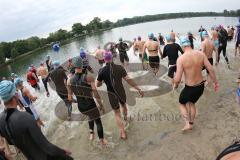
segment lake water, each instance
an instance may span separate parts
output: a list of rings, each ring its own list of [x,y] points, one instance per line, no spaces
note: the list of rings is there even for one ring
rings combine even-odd
[[[153,32],[156,36],[159,33],[166,35],[173,29],[175,33],[180,33],[178,34],[183,35],[190,31],[197,36],[197,31],[201,25],[208,30],[214,25],[218,25],[221,24],[225,26],[231,25],[235,26],[237,22],[237,18],[227,17],[199,17],[197,18],[193,18],[175,19],[158,21],[139,24],[123,27],[118,28],[114,29],[90,36],[82,37],[71,43],[66,45],[62,46],[60,52],[56,53],[50,49],[31,55],[18,61],[11,64],[6,67],[0,69],[0,77],[5,76],[9,76],[11,72],[17,73],[19,76],[23,75],[31,64],[35,64],[37,67],[42,61],[46,61],[45,60],[46,55],[51,55],[52,58],[63,62],[72,57],[79,55],[79,51],[80,47],[83,47],[91,52],[95,50],[98,45],[102,46],[108,42],[117,42],[119,37],[121,37],[125,40],[129,40],[132,41],[134,37],[140,36],[144,39],[146,39],[149,32]],[[199,45],[199,41],[197,41],[195,45]]]

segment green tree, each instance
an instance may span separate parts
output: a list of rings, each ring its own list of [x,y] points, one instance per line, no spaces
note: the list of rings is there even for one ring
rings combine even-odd
[[[3,42],[1,43],[0,44],[0,55],[1,53],[4,57],[8,58],[11,58],[11,52],[12,44],[11,43]]]
[[[73,23],[72,30],[73,35],[80,35],[84,33],[84,31],[85,27],[80,23],[75,23],[74,25]]]
[[[108,20],[107,20],[103,22],[102,23],[102,28],[104,29],[111,28],[113,26],[113,22],[112,22]]]
[[[28,44],[28,50],[31,51],[40,47],[41,43],[39,38],[37,37],[33,37],[29,38],[26,40]]]
[[[86,25],[86,29],[88,32],[97,31],[103,28],[102,27],[101,19],[97,17],[96,17],[91,21],[90,22],[90,23]]]
[[[13,48],[11,51],[11,57],[14,58],[15,58],[20,55],[16,49],[17,48]]]

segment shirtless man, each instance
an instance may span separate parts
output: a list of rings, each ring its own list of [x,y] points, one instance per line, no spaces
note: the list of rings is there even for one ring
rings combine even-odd
[[[207,32],[205,31],[204,30],[202,34],[203,40],[201,46],[201,51],[207,56],[208,60],[213,67],[213,50],[216,54],[216,66],[218,63],[217,64],[218,57],[218,53],[213,43],[209,38],[209,36]],[[207,77],[207,84],[210,84],[211,80],[211,79],[208,75]],[[209,74],[209,72],[207,69],[207,74]]]
[[[180,43],[183,48],[184,52],[184,54],[178,58],[177,63],[177,70],[176,75],[174,78],[174,86],[176,89],[181,81],[183,73],[184,74],[185,80],[185,87],[182,91],[179,98],[180,107],[180,111],[185,122],[185,127],[181,130],[184,131],[191,130],[193,127],[193,125],[196,113],[195,103],[196,103],[203,93],[204,89],[204,82],[202,74],[202,68],[205,66],[209,72],[210,77],[211,77],[214,82],[215,91],[219,90],[218,89],[218,83],[213,69],[207,58],[204,53],[192,49],[190,45],[191,45],[189,39],[185,38],[181,38]]]
[[[211,32],[212,38],[211,38],[213,42],[216,49],[218,50],[219,46],[218,32],[217,28],[216,27],[212,27]]]
[[[133,47],[137,49],[139,53],[139,58],[141,61],[143,65],[143,69],[144,69],[148,68],[143,64],[145,63],[143,62],[148,60],[146,52],[144,51],[144,47],[145,41],[142,41],[141,37],[139,36],[138,35],[137,41],[135,43]]]
[[[159,70],[160,61],[159,54],[160,52],[161,58],[163,57],[162,52],[160,48],[160,47],[159,43],[153,40],[154,39],[154,35],[153,33],[149,33],[148,38],[149,36],[149,40],[144,44],[144,48],[143,50],[145,53],[146,49],[148,50],[149,58],[149,64],[151,68],[152,68],[155,75],[156,75]]]
[[[97,50],[95,52],[95,57],[98,61],[101,66],[104,64],[104,50],[100,48],[102,47],[98,46]]]
[[[176,40],[176,35],[174,31],[172,30],[171,29],[170,35],[173,42],[177,41]]]
[[[41,76],[42,82],[46,91],[47,98],[48,97],[49,97],[50,94],[49,93],[47,84],[47,80],[46,79],[48,75],[48,71],[46,67],[45,68],[44,63],[41,63],[39,68],[37,70],[37,75],[40,76]]]

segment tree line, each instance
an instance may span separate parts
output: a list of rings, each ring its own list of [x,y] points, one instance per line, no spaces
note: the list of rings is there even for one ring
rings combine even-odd
[[[154,15],[138,16],[131,18],[125,18],[118,21],[114,23],[108,20],[104,21],[97,17],[93,18],[88,24],[84,25],[81,22],[73,24],[71,31],[60,29],[57,31],[49,34],[48,38],[40,38],[36,36],[26,39],[22,40],[18,40],[11,42],[0,42],[0,64],[5,63],[5,58],[13,59],[23,54],[43,47],[50,46],[53,42],[60,41],[60,42],[76,37],[92,33],[103,30],[108,29],[125,26],[140,23],[161,20],[175,18],[200,17],[209,16],[240,16],[240,10],[232,11],[225,10],[222,12],[192,12],[176,13],[160,14]]]

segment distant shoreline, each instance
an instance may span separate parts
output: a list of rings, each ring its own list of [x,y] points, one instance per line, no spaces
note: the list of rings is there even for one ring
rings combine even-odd
[[[239,16],[227,15],[215,15],[216,14],[212,15],[196,16],[174,17],[160,19],[152,20],[146,20],[142,22],[137,22],[124,25],[116,26],[111,27],[106,29],[102,29],[91,33],[84,34],[77,36],[76,36],[72,38],[61,41],[61,45],[69,44],[69,43],[78,38],[91,35],[98,33],[99,33],[110,30],[117,28],[129,26],[138,24],[151,22],[158,21],[174,19],[189,18],[206,17],[237,17]],[[6,67],[5,66],[17,61],[18,60],[26,57],[33,54],[41,51],[45,49],[49,49],[53,46],[50,45],[46,45],[42,47],[23,54],[13,59],[11,59],[8,61],[2,64],[0,64],[0,68]],[[153,16],[155,16],[154,14]],[[130,17],[129,19],[131,19]]]
[[[11,59],[8,61],[2,64],[0,64],[0,68],[2,68],[8,65],[13,63],[14,62],[15,62],[20,59],[24,58],[28,56],[44,50],[45,49],[51,49],[52,46],[50,45],[46,45],[46,46],[39,48],[36,49],[29,52],[28,52],[16,57],[17,58]],[[68,39],[65,40],[60,42],[62,44],[60,45],[65,45],[71,43],[72,41],[77,39],[78,38],[91,35],[94,34],[103,32],[109,30],[114,29],[112,28],[107,28],[109,29],[104,29],[97,31],[96,31],[92,33],[84,34]]]

